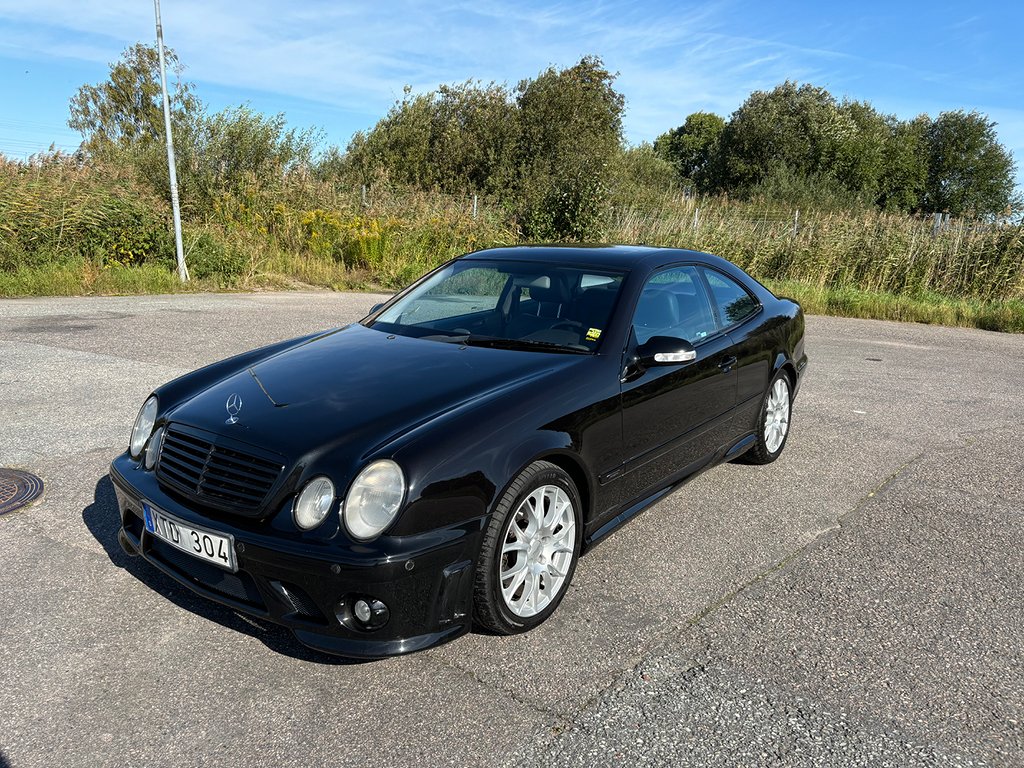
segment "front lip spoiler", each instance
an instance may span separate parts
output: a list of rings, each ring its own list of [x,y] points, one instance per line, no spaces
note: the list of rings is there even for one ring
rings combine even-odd
[[[298,641],[311,649],[333,655],[362,660],[375,660],[391,656],[407,654],[431,648],[454,639],[468,631],[468,627],[457,625],[435,632],[428,633],[399,640],[383,640],[379,641],[353,640],[300,629],[291,629]]]
[[[147,553],[142,541],[124,526],[124,514],[137,515],[133,506],[141,503],[142,493],[117,470],[116,461],[110,465],[110,477],[118,492],[132,501],[132,508],[118,506],[122,521],[118,531],[118,542],[125,553],[132,557],[139,556],[158,571],[195,594],[240,613],[271,622],[289,630],[301,644],[319,652],[353,659],[370,660],[420,651],[448,642],[470,631],[472,624],[468,613],[454,613],[450,619],[434,619],[418,626],[412,622],[404,626],[411,631],[403,637],[352,636],[350,630],[334,625],[329,614],[326,625],[305,620],[297,615],[282,613],[278,605],[266,602],[267,594],[263,594],[265,606],[244,603],[189,579]],[[272,553],[262,544],[254,544],[245,555],[251,562],[244,570],[258,580],[280,578],[269,569],[281,569],[282,574],[288,571],[295,575],[295,558],[284,553]],[[452,566],[444,566],[450,559],[465,563],[466,547],[473,549],[475,537],[471,534],[460,542],[442,538],[427,542],[427,549],[418,550],[416,557],[418,565],[434,553],[440,557],[433,571],[440,579]],[[360,565],[369,573],[389,567],[403,574],[407,571],[401,560],[390,563],[371,557]],[[361,576],[342,571],[339,577],[347,590],[363,591],[352,585],[361,583]],[[305,571],[317,583],[334,577],[325,560],[323,572]],[[443,591],[441,595],[432,594],[441,610],[455,598]],[[388,583],[386,579],[381,582],[370,580],[365,587],[372,592]],[[386,591],[380,596],[394,607],[398,607]],[[472,581],[462,581],[461,585],[468,589]],[[413,634],[417,628],[430,631]],[[306,586],[301,580],[296,580],[300,587]],[[431,583],[426,570],[423,577]],[[432,599],[425,592],[421,597]],[[255,571],[250,566],[259,564]]]
[[[366,661],[376,660],[397,655],[403,655],[431,648],[457,638],[468,631],[468,626],[454,625],[443,630],[395,640],[353,640],[294,627],[288,627],[298,641],[312,650],[336,656]],[[266,620],[272,620],[268,612],[255,610],[252,606],[239,603],[184,579],[179,574],[142,554],[140,544],[122,528],[118,531],[118,541],[125,553],[133,557],[140,556],[166,576],[201,596],[231,609]]]

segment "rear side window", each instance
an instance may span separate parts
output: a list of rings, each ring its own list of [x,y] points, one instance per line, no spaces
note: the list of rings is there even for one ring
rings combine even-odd
[[[709,269],[702,269],[704,275],[710,288],[715,305],[716,305],[722,328],[732,326],[751,316],[757,309],[759,304],[745,289],[732,279],[716,271]]]

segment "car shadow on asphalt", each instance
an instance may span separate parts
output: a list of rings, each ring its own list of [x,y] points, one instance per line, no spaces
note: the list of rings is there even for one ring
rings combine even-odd
[[[130,574],[157,594],[169,600],[177,606],[230,629],[256,638],[273,651],[299,660],[328,665],[345,665],[363,663],[362,660],[348,659],[314,651],[299,643],[288,630],[275,624],[240,614],[233,610],[195,594],[141,558],[127,555],[118,542],[117,536],[120,526],[120,516],[113,484],[109,477],[103,476],[96,484],[93,502],[82,511],[83,520],[94,537],[101,545],[112,563]],[[0,768],[6,767],[0,754]]]

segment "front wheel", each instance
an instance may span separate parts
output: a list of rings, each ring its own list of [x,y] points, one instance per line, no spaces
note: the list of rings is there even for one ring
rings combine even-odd
[[[767,464],[775,461],[784,449],[789,432],[792,400],[790,380],[784,371],[779,371],[773,379],[767,391],[759,413],[759,425],[754,446],[743,458],[748,464]]]
[[[549,462],[539,461],[528,466],[509,487],[498,504],[484,536],[480,561],[476,570],[474,598],[474,618],[477,624],[499,634],[507,635],[526,631],[540,624],[554,612],[565,593],[575,570],[581,546],[581,503],[575,484],[566,472]]]

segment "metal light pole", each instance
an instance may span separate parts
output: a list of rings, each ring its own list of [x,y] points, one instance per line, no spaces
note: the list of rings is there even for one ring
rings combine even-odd
[[[189,276],[183,253],[179,199],[177,184],[176,167],[171,128],[171,117],[167,85],[162,26],[159,0],[154,0],[157,41],[160,70],[169,174],[178,275],[182,282],[189,281]]]

